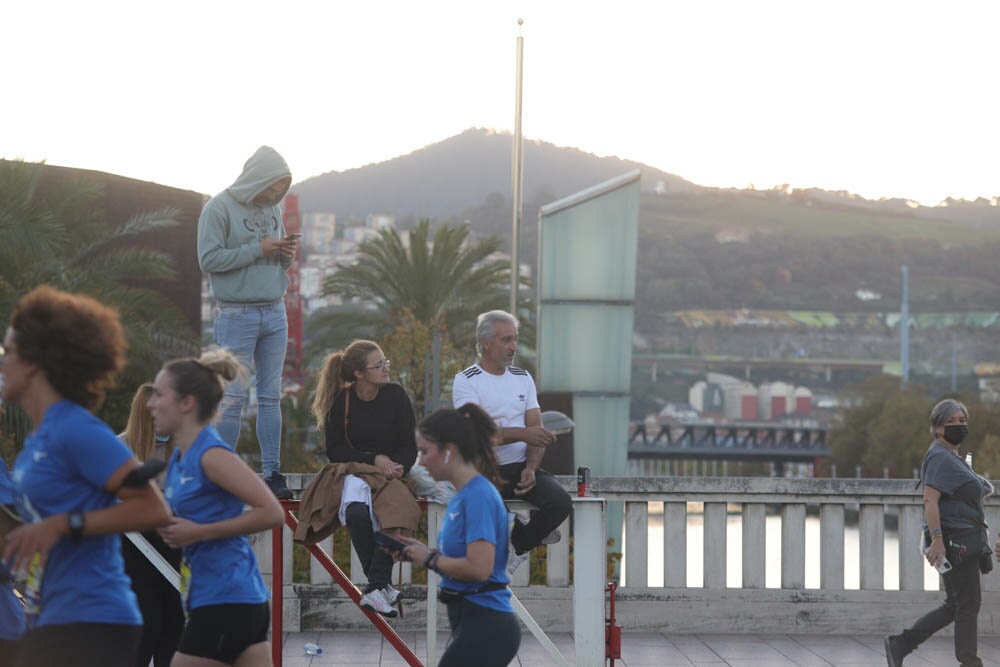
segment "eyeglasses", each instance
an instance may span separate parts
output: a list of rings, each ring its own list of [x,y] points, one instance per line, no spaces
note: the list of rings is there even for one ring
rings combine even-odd
[[[366,370],[373,370],[371,369],[381,370],[389,368],[391,364],[390,360],[384,358],[383,360],[374,365],[369,367],[365,367]]]

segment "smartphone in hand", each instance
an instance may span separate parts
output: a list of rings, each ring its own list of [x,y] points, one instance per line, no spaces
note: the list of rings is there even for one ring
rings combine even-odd
[[[302,235],[302,234],[298,232],[287,235],[283,240],[286,241],[296,241],[300,239]]]
[[[378,531],[374,535],[376,545],[387,550],[395,552],[402,551],[407,545],[389,534],[382,531]]]

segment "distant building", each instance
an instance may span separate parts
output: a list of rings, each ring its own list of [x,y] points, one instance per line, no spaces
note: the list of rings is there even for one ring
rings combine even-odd
[[[300,269],[300,296],[307,298],[313,298],[319,296],[322,291],[322,285],[325,272],[319,267],[308,266]]]
[[[808,418],[813,412],[813,394],[807,387],[798,387],[782,382],[766,383],[757,388],[750,382],[725,374],[710,372],[706,374],[707,381],[700,380],[692,384],[688,392],[690,406],[699,412],[701,417],[713,419],[722,418],[728,421],[775,421],[786,415],[795,415],[801,418]],[[678,412],[675,406],[672,411]]]
[[[862,301],[872,301],[881,299],[882,295],[878,292],[868,289],[857,289],[855,292],[855,297]]]
[[[759,387],[758,402],[758,415],[761,419],[773,420],[795,410],[791,407],[794,403],[794,387],[784,382],[765,383]]]
[[[301,227],[303,235],[302,240],[304,247],[316,252],[331,252],[333,243],[336,239],[336,214],[327,212],[314,212],[301,214]]]
[[[343,230],[343,238],[345,241],[349,241],[355,244],[361,243],[374,237],[378,234],[375,229],[366,227],[350,227]]]
[[[366,228],[374,230],[391,229],[395,229],[395,216],[388,214],[369,214],[366,219]]]
[[[756,420],[758,416],[758,391],[750,382],[730,383],[724,386],[725,417],[730,420]]]

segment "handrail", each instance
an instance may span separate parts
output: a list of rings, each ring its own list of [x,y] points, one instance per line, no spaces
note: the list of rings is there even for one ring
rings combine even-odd
[[[277,667],[282,666],[281,642],[274,639],[283,636],[283,605],[284,561],[282,527],[278,526],[272,530],[272,654],[272,662]],[[360,608],[361,593],[349,578],[319,545],[303,545]],[[512,592],[512,601],[516,612],[556,664],[569,664],[530,614]],[[423,665],[391,626],[377,613],[361,608],[363,612],[410,665],[417,666]],[[437,618],[436,610],[437,574],[428,572],[428,638],[428,661],[434,661],[437,656],[436,638]],[[284,522],[293,533],[298,525],[298,519],[291,513],[299,508],[300,500],[282,500]],[[437,521],[432,521],[429,514],[428,525],[429,539],[436,537]],[[512,501],[507,504],[517,509],[528,509],[534,507],[522,501]],[[422,509],[428,509],[428,502],[424,499],[418,499]],[[440,519],[440,509],[433,517]]]
[[[922,520],[922,497],[913,479],[845,478],[811,479],[724,477],[593,477],[591,486],[593,494],[623,505],[611,507],[623,529],[612,548],[621,554],[623,577],[618,606],[632,630],[662,628],[654,621],[656,606],[668,601],[684,613],[668,622],[673,630],[695,632],[721,621],[736,631],[776,631],[791,627],[800,632],[815,627],[853,632],[876,627],[888,629],[900,602],[920,604],[939,595],[933,574],[915,548]],[[568,596],[578,593],[569,572],[577,572],[578,541],[570,554],[568,539],[550,547],[545,565],[548,585],[527,587],[527,568],[517,571],[513,589],[546,629],[566,631],[574,616],[565,612]],[[331,577],[325,574],[315,587],[285,587],[285,610],[328,607],[341,615],[336,626],[369,626],[339,601],[321,599]],[[991,622],[999,626],[1000,577],[984,578],[984,609],[992,606]],[[1000,526],[1000,497],[986,499],[986,516],[991,526]],[[396,629],[423,630],[423,613],[401,623],[390,621]],[[289,486],[296,490],[308,485],[313,475],[289,474]],[[438,619],[436,598],[427,599],[427,625]],[[301,618],[303,626],[325,626],[316,614]],[[686,531],[692,519],[700,526],[690,546]],[[575,478],[557,477],[566,490],[574,487]],[[762,603],[775,607],[765,616],[755,613]],[[286,616],[286,627],[294,628],[299,617]],[[435,575],[428,575],[427,593],[432,591]],[[286,568],[290,540],[284,537]],[[416,586],[421,606],[425,587]],[[692,572],[702,572],[687,585]],[[267,552],[271,545],[258,543]]]
[[[372,623],[408,664],[414,667],[424,666],[410,648],[380,614],[363,608],[359,605],[362,594],[327,553],[319,545],[304,545]],[[282,534],[283,526],[277,526],[272,531],[272,656],[272,662],[275,667],[282,667],[282,654],[281,638],[283,634],[283,557]],[[285,524],[294,532],[298,525],[298,519],[291,513],[299,508],[300,500],[281,500]]]
[[[135,547],[140,553],[161,575],[174,589],[180,592],[180,575],[149,541],[139,532],[132,531],[123,534]]]

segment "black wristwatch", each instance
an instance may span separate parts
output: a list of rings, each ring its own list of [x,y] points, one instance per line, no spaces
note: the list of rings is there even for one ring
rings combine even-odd
[[[83,534],[85,522],[83,511],[75,510],[68,513],[68,522],[71,540],[75,543],[79,543],[83,538]]]

